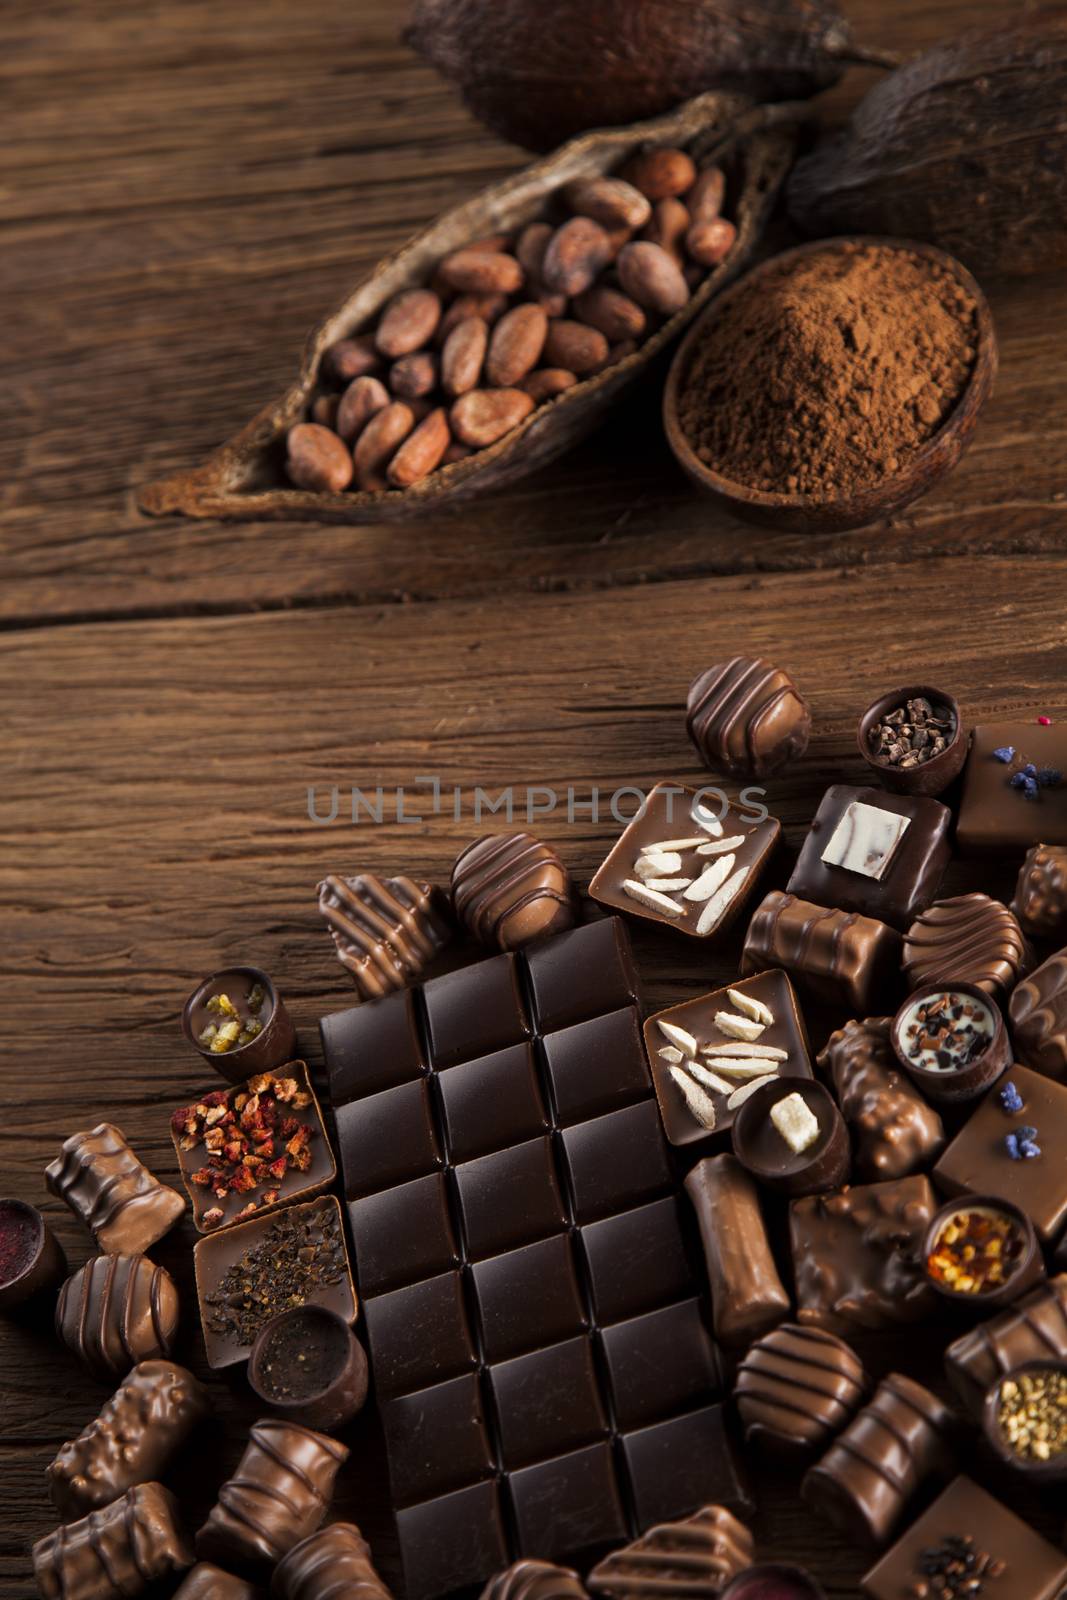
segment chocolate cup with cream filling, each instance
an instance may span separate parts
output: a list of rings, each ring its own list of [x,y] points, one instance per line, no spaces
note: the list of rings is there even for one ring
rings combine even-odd
[[[1011,1062],[1011,1045],[1001,1011],[984,990],[973,984],[929,985],[913,992],[896,1013],[890,1029],[890,1041],[901,1067],[929,1101],[936,1104],[962,1104],[980,1098],[1002,1074]],[[905,1030],[916,1019],[919,1007],[937,997],[954,995],[972,1003],[988,1015],[989,1041],[980,1053],[961,1067],[939,1070],[926,1067],[909,1055],[905,1042]]]
[[[753,1092],[736,1111],[731,1131],[734,1154],[743,1167],[763,1186],[794,1198],[836,1188],[847,1182],[850,1165],[850,1142],[846,1125],[830,1092],[818,1080],[775,1079]],[[790,1096],[799,1096],[819,1124],[819,1132],[810,1146],[799,1153],[794,1151],[772,1120],[772,1108]]]

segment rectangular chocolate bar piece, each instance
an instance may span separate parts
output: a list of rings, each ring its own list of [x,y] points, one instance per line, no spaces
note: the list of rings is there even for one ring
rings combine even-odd
[[[965,770],[956,835],[959,850],[966,855],[983,855],[1025,850],[1034,844],[1067,845],[1067,723],[1057,721],[1044,725],[1033,719],[975,726]]]
[[[320,1020],[320,1033],[328,1074],[330,1101],[335,1108],[362,1097],[409,1081],[429,1071],[416,1014],[416,991],[404,989],[390,996],[328,1015]]]
[[[619,917],[611,916],[534,944],[526,953],[527,972],[538,1032],[543,1036],[586,1019],[640,1003],[640,986],[625,925]]]
[[[902,935],[885,923],[856,913],[815,904],[776,890],[769,893],[754,913],[746,936],[741,966],[744,977],[770,967],[782,967],[801,989],[820,1002],[843,1008],[860,1017],[894,1009],[901,984]]]

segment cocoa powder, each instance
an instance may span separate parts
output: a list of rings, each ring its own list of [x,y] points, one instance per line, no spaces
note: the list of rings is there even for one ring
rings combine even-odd
[[[733,481],[758,490],[826,499],[861,490],[895,474],[940,429],[965,387],[975,360],[977,332],[976,302],[951,272],[910,250],[879,245],[831,246],[770,271],[738,294],[714,321],[694,355],[679,401],[679,420],[694,450],[708,467]]]

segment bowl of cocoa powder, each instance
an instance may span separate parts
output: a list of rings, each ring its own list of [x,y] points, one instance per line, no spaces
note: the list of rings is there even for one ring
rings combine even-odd
[[[957,464],[994,385],[998,355],[991,313],[980,287],[962,265],[935,247],[903,240],[859,236],[817,241],[768,260],[715,299],[691,329],[672,362],[664,399],[664,425],[675,456],[695,484],[741,517],[765,526],[803,532],[853,529],[890,517],[928,491]]]

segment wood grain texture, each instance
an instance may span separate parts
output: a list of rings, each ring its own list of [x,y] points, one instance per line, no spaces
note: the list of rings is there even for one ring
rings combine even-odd
[[[314,1065],[318,1016],[352,999],[313,904],[324,870],[408,870],[444,882],[457,848],[503,818],[472,818],[473,789],[545,784],[578,792],[700,775],[684,734],[684,691],[695,670],[734,650],[767,652],[791,668],[814,703],[815,735],[804,764],[772,785],[772,800],[794,845],[826,782],[862,772],[852,744],[854,717],[885,684],[923,672],[957,691],[968,719],[1037,706],[1067,715],[1066,406],[1061,383],[1065,288],[1051,280],[989,286],[1003,354],[999,389],[962,469],[894,526],[830,538],[757,535],[692,496],[661,442],[655,383],[564,465],[507,496],[407,530],[150,524],[132,510],[136,485],[203,456],[289,379],[306,329],[384,252],[438,213],[525,159],[477,130],[450,93],[400,45],[395,1],[187,0],[180,6],[11,0],[0,17],[0,80],[6,135],[0,179],[0,292],[6,312],[0,391],[0,976],[0,1135],[5,1191],[45,1205],[76,1267],[90,1255],[88,1236],[44,1191],[42,1170],[68,1132],[111,1116],[162,1178],[175,1178],[165,1114],[206,1084],[199,1061],[182,1042],[177,1013],[194,980],[224,960],[254,960],[275,974]],[[53,1525],[42,1469],[106,1398],[40,1322],[0,1324],[0,1600],[29,1594],[27,1547]],[[307,788],[409,784],[416,773],[461,786],[464,812],[408,824],[320,826],[307,817]],[[760,1548],[816,1565],[835,1600],[854,1595],[863,1560],[797,1505],[794,1481],[769,1479],[761,1500]],[[851,9],[863,41],[905,51],[1010,8],[994,3],[859,0]],[[635,941],[653,1004],[690,996],[734,971],[736,943],[711,952],[638,928]],[[215,1382],[219,1424],[175,1478],[195,1528],[256,1415],[245,1390]],[[393,1550],[375,1418],[355,1428],[337,1509],[362,1523],[390,1577]],[[619,828],[585,813],[535,819],[584,884]],[[185,1291],[187,1357],[201,1374],[186,1224],[157,1251]],[[1056,1511],[988,1480],[1054,1535]],[[838,113],[868,80],[857,72],[828,99]],[[932,1329],[921,1361],[936,1375],[943,1336]],[[1005,861],[980,886],[1006,892],[1015,866]],[[869,1350],[879,1372],[895,1359],[893,1340]],[[954,867],[951,887],[979,886]]]

